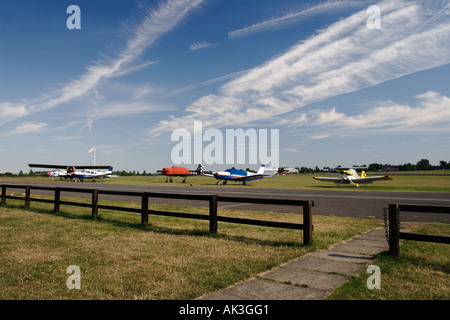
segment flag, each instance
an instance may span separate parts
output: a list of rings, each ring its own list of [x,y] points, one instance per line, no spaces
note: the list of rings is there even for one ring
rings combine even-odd
[[[92,148],[88,151],[88,155],[90,153],[94,150],[94,147]]]

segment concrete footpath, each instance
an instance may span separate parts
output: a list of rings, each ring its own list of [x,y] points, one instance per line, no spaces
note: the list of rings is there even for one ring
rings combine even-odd
[[[351,276],[357,274],[371,264],[376,254],[388,250],[388,246],[383,228],[377,228],[364,234],[334,245],[328,250],[313,252],[245,281],[239,283],[223,290],[199,297],[197,300],[319,300],[329,295],[332,291],[348,281]]]

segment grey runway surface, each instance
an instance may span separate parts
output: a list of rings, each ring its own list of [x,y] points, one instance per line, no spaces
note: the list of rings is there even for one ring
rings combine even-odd
[[[237,197],[308,200],[314,200],[313,215],[329,215],[364,218],[383,219],[383,209],[390,204],[402,204],[444,206],[450,206],[450,193],[420,192],[405,192],[365,191],[363,187],[356,189],[330,188],[330,190],[304,190],[259,188],[244,186],[219,186],[203,187],[170,185],[164,186],[129,185],[93,183],[85,182],[81,183],[61,182],[32,183],[28,184],[36,186],[79,188],[141,192],[153,192],[187,194],[201,194]],[[219,202],[219,208],[224,208],[240,210],[262,210],[267,211],[300,213],[301,209],[291,206],[244,203]],[[401,221],[445,222],[450,223],[450,215],[442,214],[401,212]],[[151,198],[150,203],[198,206],[208,206],[206,202],[190,200]],[[125,201],[141,201],[136,197],[100,195],[100,199],[104,200]],[[74,196],[85,197],[90,196],[85,194],[75,194],[63,193],[64,196]],[[46,192],[36,190],[31,194],[44,193]],[[11,183],[7,184],[24,184],[22,183]]]

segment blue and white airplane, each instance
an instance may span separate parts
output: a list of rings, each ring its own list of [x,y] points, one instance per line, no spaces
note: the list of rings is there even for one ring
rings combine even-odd
[[[79,166],[83,170],[78,170],[73,166],[61,165],[39,164],[28,164],[29,167],[46,168],[50,168],[55,169],[47,173],[47,176],[54,178],[60,178],[60,180],[68,179],[72,180],[76,182],[78,181],[82,182],[86,179],[92,179],[93,183],[96,179],[103,178],[107,178],[112,175],[113,167],[111,166]],[[103,169],[107,169],[106,171]]]
[[[233,181],[242,182],[245,186],[247,181],[257,180],[266,177],[272,177],[273,175],[266,173],[264,173],[265,165],[261,165],[257,173],[253,173],[242,170],[234,169],[228,169],[222,172],[215,172],[211,174],[206,173],[202,172],[202,175],[216,178],[218,180],[217,185],[219,185],[221,180],[223,180],[223,185],[227,184],[227,181]]]

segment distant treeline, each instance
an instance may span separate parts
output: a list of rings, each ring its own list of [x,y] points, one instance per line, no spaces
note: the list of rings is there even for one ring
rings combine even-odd
[[[114,175],[123,176],[146,176],[155,175],[151,173],[147,173],[146,170],[141,171],[143,172],[132,170],[134,171],[127,171],[124,170],[120,171],[114,171],[113,173]]]
[[[27,176],[46,176],[48,171],[45,171],[33,172],[33,170],[30,170],[29,173],[24,173],[21,169],[20,171],[17,175],[17,173],[6,172],[4,173],[0,173],[0,177],[15,177],[20,176],[18,177]]]
[[[400,165],[394,167],[398,167],[398,171],[420,171],[441,170],[449,170],[450,168],[450,162],[442,161],[439,162],[439,165],[431,165],[428,159],[422,159],[415,164],[413,164],[409,163],[401,165]],[[382,164],[373,163],[368,166],[368,171],[380,171],[384,168],[388,167],[392,167],[391,165],[387,164],[382,165]]]
[[[397,165],[374,163],[367,165],[366,164],[360,165],[353,165],[353,168],[358,170],[374,171],[372,172],[381,171],[421,171],[444,170],[450,170],[450,162],[442,161],[439,162],[439,165],[431,165],[428,159],[422,159],[415,164],[408,163],[401,165]],[[306,173],[327,172],[335,170],[344,169],[341,165],[337,165],[339,166],[333,168],[329,167],[325,167],[322,169],[316,166],[315,168],[301,167],[294,167],[301,173]],[[278,173],[283,173],[284,168],[279,168]]]

